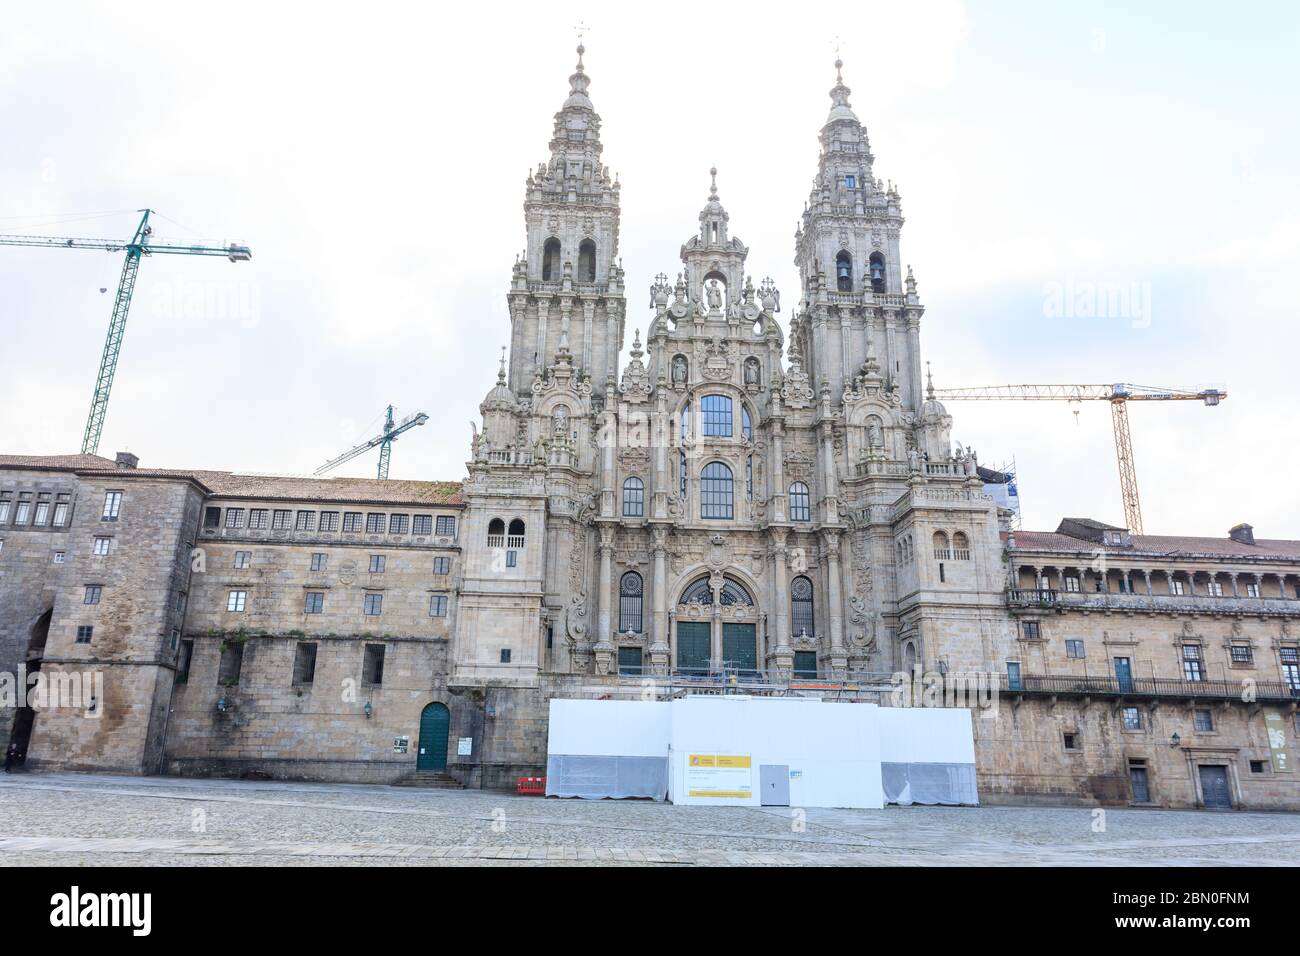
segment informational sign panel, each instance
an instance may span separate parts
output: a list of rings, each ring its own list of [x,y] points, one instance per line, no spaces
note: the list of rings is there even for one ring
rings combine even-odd
[[[409,737],[405,736],[394,737],[393,748],[394,752],[400,754],[404,754],[408,752],[409,748]]]
[[[744,799],[753,796],[751,755],[698,754],[692,753],[687,756],[686,779],[686,790],[689,797]]]
[[[462,737],[458,739],[458,747],[457,752],[459,756],[470,756],[472,753],[472,737]]]
[[[1270,710],[1265,712],[1266,731],[1268,736],[1274,772],[1291,772],[1293,768],[1289,752],[1286,747],[1287,735],[1287,722],[1282,713],[1276,710]]]

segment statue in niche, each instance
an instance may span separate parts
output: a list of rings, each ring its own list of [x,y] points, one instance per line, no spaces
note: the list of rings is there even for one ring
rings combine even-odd
[[[752,357],[746,360],[744,367],[744,383],[747,385],[756,385],[760,384],[760,368],[758,360]]]
[[[706,290],[708,305],[710,312],[717,312],[721,310],[722,306],[722,292],[721,287],[716,279],[710,279],[707,285]]]
[[[688,373],[688,367],[686,358],[682,355],[678,355],[673,358],[671,366],[671,379],[674,384],[680,384],[684,385],[687,381]]]
[[[561,405],[557,405],[553,412],[552,420],[553,434],[563,437],[567,435],[568,430],[569,412],[567,406]]]
[[[883,452],[884,444],[883,432],[879,422],[872,418],[868,423],[868,444],[873,453],[878,452]]]

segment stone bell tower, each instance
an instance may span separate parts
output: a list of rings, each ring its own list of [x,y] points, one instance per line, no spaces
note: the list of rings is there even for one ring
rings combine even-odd
[[[801,275],[802,299],[799,315],[792,321],[792,338],[797,342],[816,387],[827,381],[835,400],[869,364],[877,367],[887,391],[897,390],[904,410],[917,415],[923,402],[919,342],[920,319],[923,313],[909,267],[904,266],[900,251],[901,201],[897,190],[875,178],[868,134],[849,104],[850,89],[842,82],[842,61],[836,60],[837,80],[830,92],[832,107],[821,131],[819,166],[796,236],[796,264]]]
[[[536,375],[553,364],[562,350],[567,350],[579,377],[589,380],[599,394],[616,377],[624,333],[625,309],[622,268],[618,263],[619,215],[619,184],[601,160],[600,120],[587,93],[590,82],[582,61],[585,47],[578,45],[578,64],[569,79],[571,90],[560,111],[555,114],[549,161],[540,163],[527,179],[524,207],[528,247],[515,264],[508,296],[512,328],[508,384],[514,394],[526,396]]]

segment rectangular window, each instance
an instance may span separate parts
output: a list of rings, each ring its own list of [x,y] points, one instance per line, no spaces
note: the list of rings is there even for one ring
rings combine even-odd
[[[84,598],[83,603],[86,605],[99,605],[102,593],[102,587],[95,585],[85,586]]]
[[[512,658],[512,649],[506,648],[500,650],[500,663],[510,663]]]
[[[1293,647],[1285,647],[1278,650],[1284,678],[1293,695],[1300,693],[1300,649]]]
[[[409,516],[404,514],[394,514],[389,516],[389,534],[406,534],[409,522]]]
[[[1184,680],[1198,682],[1204,679],[1202,656],[1200,645],[1183,645],[1183,662]]]
[[[1215,597],[1222,597],[1224,592],[1222,583],[1216,580],[1207,581],[1207,595]]]
[[[1080,582],[1078,577],[1065,577],[1063,580],[1065,592],[1072,592],[1076,593],[1080,591]]]
[[[633,676],[641,675],[643,668],[643,650],[639,647],[618,647],[618,671],[620,675]]]
[[[241,676],[244,645],[242,641],[232,641],[222,644],[219,667],[218,680],[221,685],[228,686],[238,685]]]
[[[339,513],[332,511],[324,512],[319,513],[319,522],[318,529],[322,532],[334,532],[338,530],[339,524]]]
[[[506,567],[512,568],[517,566],[517,552],[513,550],[508,550],[506,553]]]
[[[1125,730],[1140,730],[1142,727],[1141,714],[1139,708],[1135,707],[1126,707],[1122,709],[1122,716],[1123,726]]]
[[[231,590],[228,593],[227,611],[232,612],[244,612],[248,593],[244,590]]]
[[[116,521],[119,517],[123,494],[121,491],[110,491],[105,494],[104,505],[102,515],[102,520],[111,521]]]
[[[848,189],[856,189],[856,176],[852,175],[846,175],[844,178],[845,187]]]
[[[815,651],[796,651],[794,654],[793,669],[795,676],[814,679],[817,675],[817,655]]]
[[[10,496],[7,492],[5,495],[0,496],[0,525],[8,523],[9,518],[12,505],[12,501]]]
[[[364,614],[368,616],[380,616],[382,613],[383,594],[372,593],[364,595]]]
[[[384,530],[386,515],[378,513],[368,513],[366,519],[366,533],[373,534],[382,534]]]
[[[436,534],[439,536],[455,536],[456,520],[454,516],[439,515],[436,520]]]
[[[56,551],[53,555],[53,564],[63,564],[66,560],[66,552],[62,551]],[[0,545],[2,545],[1,541]]]
[[[206,529],[215,529],[220,527],[221,507],[205,507],[203,526]]]
[[[450,573],[450,558],[446,557],[435,557],[433,560],[433,573],[436,575],[446,575]]]
[[[320,572],[325,570],[327,565],[327,555],[324,553],[313,553],[311,556],[310,570],[314,572]]]
[[[1250,772],[1253,774],[1262,774],[1267,772],[1267,762],[1262,760],[1249,760]]]
[[[1007,672],[1008,688],[1012,690],[1018,690],[1022,689],[1021,674],[1021,666],[1019,662],[1006,662]]]
[[[316,513],[312,511],[298,511],[295,526],[295,530],[300,531],[311,531],[315,530],[316,518]]]
[[[179,653],[178,657],[174,683],[179,684],[186,684],[188,680],[193,653],[193,640],[186,639],[180,641]]]
[[[234,569],[246,569],[250,567],[251,563],[251,551],[235,551],[234,564]]]
[[[44,526],[48,521],[50,509],[49,501],[41,500],[37,502],[33,524],[35,526]],[[42,495],[42,498],[47,498],[47,495]]]
[[[1258,598],[1261,596],[1260,585],[1259,583],[1248,583],[1246,587],[1246,596],[1252,598]]]
[[[373,644],[365,644],[363,654],[363,660],[362,683],[372,685],[382,685],[383,677],[386,649],[385,645]]]
[[[244,525],[244,508],[226,508],[225,528],[230,529],[241,529]]]
[[[291,527],[292,511],[288,509],[276,509],[274,513],[272,527],[275,530],[287,530]]]
[[[369,562],[369,571],[372,573],[383,573],[385,569],[385,555],[371,555]]]
[[[177,615],[183,615],[186,607],[187,593],[182,591],[177,593],[174,604],[174,610]]]
[[[1065,641],[1066,645],[1067,658],[1076,659],[1082,659],[1086,658],[1084,640],[1071,639]]]
[[[1062,736],[1063,748],[1068,751],[1076,751],[1081,749],[1080,744],[1080,739],[1078,734],[1073,732],[1065,732]]]
[[[1036,621],[1024,621],[1022,624],[1022,634],[1025,640],[1037,640],[1041,638],[1040,622]]]
[[[436,594],[431,596],[430,611],[430,616],[437,617],[444,617],[447,615],[448,601],[448,595]]]
[[[317,644],[303,642],[296,646],[292,680],[293,685],[309,685],[313,683],[316,662]]]
[[[432,534],[433,526],[433,520],[431,515],[414,515],[412,522],[412,534],[420,536],[426,536]]]
[[[69,505],[64,502],[56,502],[54,509],[52,524],[55,527],[63,527],[67,522]]]
[[[702,425],[704,437],[732,437],[733,431],[733,415],[731,398],[721,395],[706,395],[701,400]]]
[[[345,512],[343,515],[343,533],[359,533],[362,529],[363,514],[358,512]]]
[[[324,592],[310,591],[305,593],[304,614],[319,614],[323,612]]]
[[[263,530],[269,527],[270,513],[268,509],[251,509],[249,513],[249,521],[248,528],[256,530]]]
[[[1170,594],[1178,596],[1181,596],[1185,594],[1185,586],[1183,580],[1170,580]]]
[[[75,642],[81,644],[90,644],[93,636],[93,626],[86,625],[82,625],[77,627]]]
[[[1237,645],[1235,644],[1230,646],[1230,659],[1233,664],[1248,664],[1253,662],[1253,652],[1251,646],[1247,645]]]
[[[93,551],[94,555],[105,556],[109,554],[111,549],[112,538],[105,536],[98,536],[94,538]]]
[[[1214,726],[1212,711],[1205,709],[1197,709],[1194,713],[1194,730],[1202,733],[1213,732]]]

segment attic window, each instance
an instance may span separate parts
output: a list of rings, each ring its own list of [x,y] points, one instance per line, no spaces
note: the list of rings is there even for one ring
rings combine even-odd
[[[853,175],[846,175],[844,181],[845,187],[849,189],[856,189],[856,177]]]

